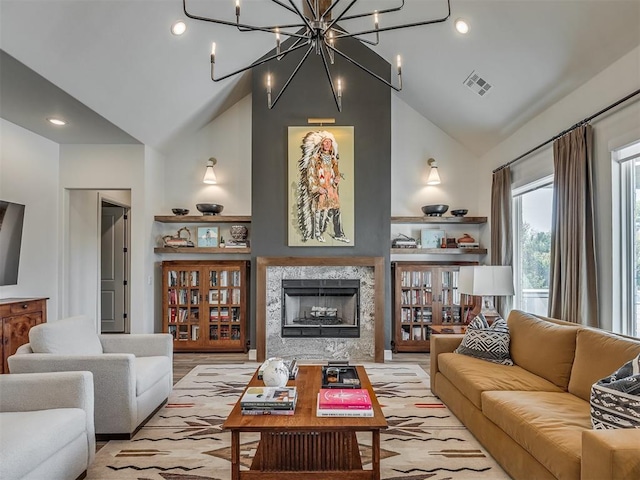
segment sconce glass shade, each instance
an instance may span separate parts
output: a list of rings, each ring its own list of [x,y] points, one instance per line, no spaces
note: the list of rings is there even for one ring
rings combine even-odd
[[[216,162],[215,158],[210,158],[206,167],[205,175],[204,175],[203,179],[203,183],[208,184],[217,184],[217,178],[214,171],[214,166]]]
[[[437,185],[441,183],[441,179],[440,178],[436,161],[430,158],[429,163],[431,167],[428,179],[427,180],[427,185]]]
[[[511,296],[515,293],[514,288],[512,270],[511,266],[461,266],[459,271],[458,284],[458,289],[459,293],[483,297],[481,313],[486,316],[496,316],[497,313],[493,305],[493,296]]]

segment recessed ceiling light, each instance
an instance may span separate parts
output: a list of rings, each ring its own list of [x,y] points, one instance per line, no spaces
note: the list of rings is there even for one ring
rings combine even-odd
[[[67,124],[67,122],[58,118],[51,117],[46,119],[52,124],[58,126],[63,126]]]
[[[182,21],[176,21],[171,27],[171,33],[177,36],[182,35],[186,30],[186,24]]]
[[[458,32],[462,34],[464,34],[468,33],[469,29],[469,25],[468,24],[465,20],[461,19],[457,19],[455,22],[455,27]]]

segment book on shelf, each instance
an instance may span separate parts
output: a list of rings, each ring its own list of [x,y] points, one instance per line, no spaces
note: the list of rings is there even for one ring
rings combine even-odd
[[[299,366],[295,358],[290,360],[283,360],[283,361],[289,372],[289,380],[295,380],[298,372]],[[258,375],[257,377],[260,381],[263,377],[263,369],[268,365],[269,360],[265,360],[265,362],[260,366],[258,370]]]
[[[319,392],[318,397],[316,412],[316,417],[373,417],[374,415],[373,408],[321,408],[320,404],[320,400],[321,396]]]
[[[256,387],[252,386],[247,388],[240,401],[240,405],[242,409],[269,409],[273,408],[288,409],[294,409],[297,398],[296,386],[288,387],[270,387],[266,386],[262,387]]]
[[[372,404],[368,390],[364,389],[336,388],[330,389],[320,389],[318,396],[318,407],[322,409],[340,409],[344,410],[359,409],[372,409]]]

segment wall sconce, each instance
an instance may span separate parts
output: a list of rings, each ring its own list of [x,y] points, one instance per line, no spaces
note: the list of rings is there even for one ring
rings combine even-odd
[[[428,163],[430,166],[430,172],[427,181],[427,185],[437,185],[441,183],[441,179],[440,178],[436,161],[432,158],[428,159]]]
[[[203,183],[208,184],[217,184],[217,179],[213,168],[217,161],[214,157],[210,157],[207,163],[206,170],[203,179]]]

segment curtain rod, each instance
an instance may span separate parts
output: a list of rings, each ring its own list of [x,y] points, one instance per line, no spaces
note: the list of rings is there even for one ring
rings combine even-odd
[[[640,88],[621,99],[606,107],[594,114],[577,123],[572,126],[526,152],[525,153],[493,170],[493,174],[509,166],[522,159],[546,145],[552,142],[573,130],[587,123],[595,118],[612,109],[624,102],[637,95],[640,94]]]

